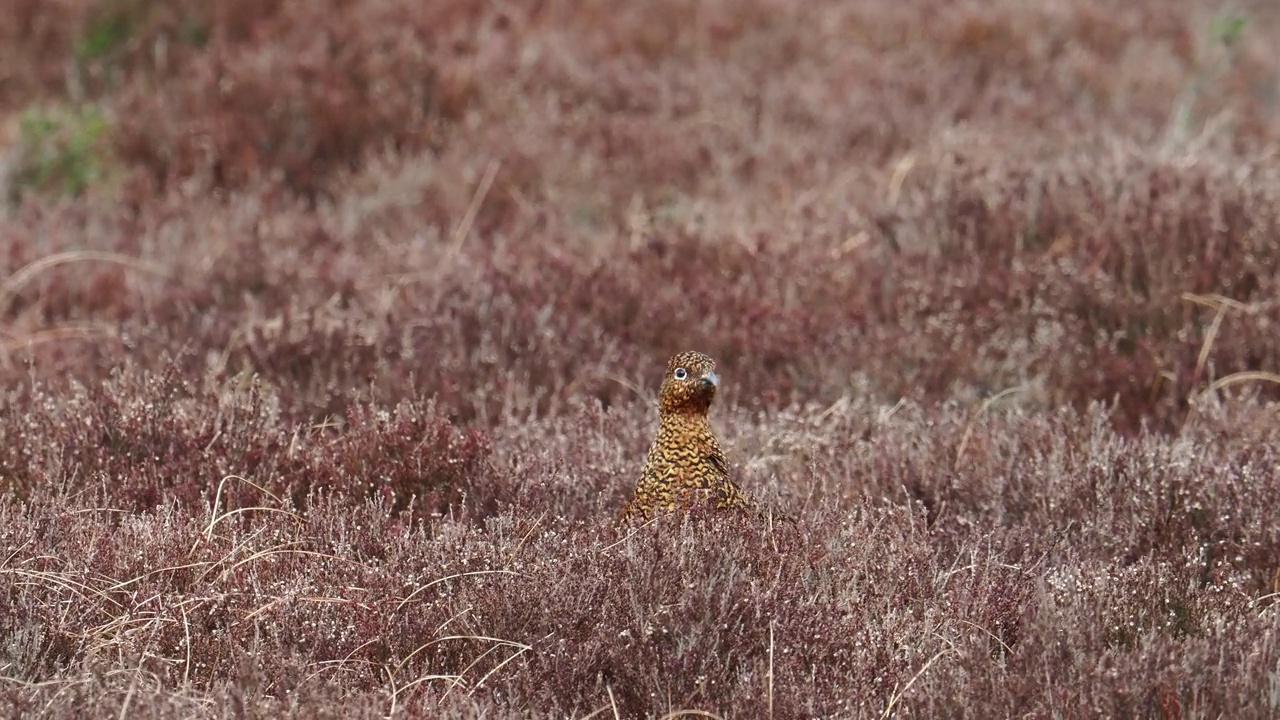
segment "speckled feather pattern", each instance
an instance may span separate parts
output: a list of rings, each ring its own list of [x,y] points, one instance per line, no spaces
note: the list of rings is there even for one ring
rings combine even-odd
[[[718,386],[714,360],[700,352],[684,352],[673,357],[667,367],[659,394],[659,428],[650,448],[633,496],[623,513],[622,520],[648,519],[658,511],[684,509],[695,503],[704,502],[717,509],[750,511],[755,509],[755,501],[741,491],[731,479],[724,453],[708,421],[708,412]]]

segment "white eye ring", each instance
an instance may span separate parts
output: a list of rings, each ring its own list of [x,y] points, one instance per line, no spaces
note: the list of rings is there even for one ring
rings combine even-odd
[[[686,369],[681,367],[675,369],[673,375],[675,379],[683,381],[688,378],[688,373]]]

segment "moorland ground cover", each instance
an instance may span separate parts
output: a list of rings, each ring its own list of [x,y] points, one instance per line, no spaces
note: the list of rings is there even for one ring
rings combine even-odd
[[[1277,367],[1278,84],[1277,11],[1261,0],[1092,0],[541,3],[14,0],[0,17],[0,316],[0,699],[7,714],[53,717],[662,717],[697,711],[721,717],[1275,717],[1280,700]],[[691,347],[715,356],[724,382],[711,415],[741,486],[798,520],[778,527],[698,516],[618,533],[610,524],[627,499],[655,425],[654,394],[668,356]]]

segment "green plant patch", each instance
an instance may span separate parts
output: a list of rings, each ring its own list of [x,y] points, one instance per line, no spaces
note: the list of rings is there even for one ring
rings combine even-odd
[[[75,55],[79,61],[91,61],[101,59],[110,55],[125,44],[130,37],[135,34],[142,14],[145,10],[143,4],[137,0],[107,0],[99,5],[77,42],[75,48]]]
[[[27,109],[20,118],[17,157],[9,194],[11,202],[16,202],[29,193],[57,196],[77,197],[107,176],[111,165],[109,144],[106,137],[111,123],[97,107],[83,106],[75,109],[50,107]]]

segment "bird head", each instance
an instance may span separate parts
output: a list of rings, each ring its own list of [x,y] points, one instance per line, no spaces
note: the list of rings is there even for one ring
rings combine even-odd
[[[714,397],[719,382],[713,359],[699,352],[689,351],[675,355],[669,362],[659,393],[659,405],[661,414],[676,413],[706,413]]]

